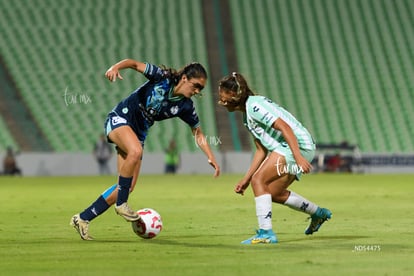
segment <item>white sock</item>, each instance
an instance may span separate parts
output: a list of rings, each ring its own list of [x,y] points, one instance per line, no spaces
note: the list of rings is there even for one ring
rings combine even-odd
[[[291,191],[289,196],[285,203],[284,204],[293,209],[304,212],[311,215],[315,213],[318,207],[316,204],[306,199],[300,195],[295,193]]]
[[[255,200],[256,204],[256,213],[258,220],[259,228],[262,229],[267,230],[272,229],[272,202],[271,195],[269,194],[265,194],[254,198],[256,199]]]

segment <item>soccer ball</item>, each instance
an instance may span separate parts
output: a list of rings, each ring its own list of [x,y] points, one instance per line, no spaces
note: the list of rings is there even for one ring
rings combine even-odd
[[[163,225],[161,217],[159,213],[153,209],[149,208],[145,208],[137,211],[141,218],[141,219],[132,223],[132,228],[134,232],[140,237],[146,239],[151,239],[157,236],[161,232]]]

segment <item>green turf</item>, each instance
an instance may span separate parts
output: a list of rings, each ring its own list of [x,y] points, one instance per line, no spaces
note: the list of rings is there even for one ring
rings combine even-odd
[[[407,275],[414,270],[413,208],[414,175],[305,175],[300,182],[293,183],[292,190],[333,211],[333,218],[311,237],[303,233],[308,224],[306,215],[280,205],[273,205],[273,225],[280,242],[274,245],[241,245],[240,241],[253,235],[257,224],[252,193],[250,188],[244,197],[234,194],[233,187],[240,176],[225,175],[215,179],[210,176],[142,176],[129,202],[132,208],[152,207],[163,216],[164,229],[155,240],[142,240],[132,232],[130,225],[117,216],[112,208],[92,223],[89,230],[95,241],[82,241],[68,223],[73,214],[82,210],[108,186],[114,182],[115,177],[92,177],[0,178],[1,209],[0,232],[0,275],[228,275]]]

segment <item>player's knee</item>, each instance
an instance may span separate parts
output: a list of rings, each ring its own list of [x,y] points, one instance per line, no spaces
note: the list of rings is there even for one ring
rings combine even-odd
[[[254,174],[251,180],[251,182],[250,182],[253,189],[258,188],[262,185],[264,185],[263,180],[260,176],[260,174]]]
[[[127,159],[135,163],[138,163],[142,158],[142,149],[138,148],[131,148],[133,149],[129,149],[127,155]]]
[[[284,193],[278,192],[274,192],[272,195],[272,200],[273,202],[283,204],[287,199],[286,195],[282,194]]]

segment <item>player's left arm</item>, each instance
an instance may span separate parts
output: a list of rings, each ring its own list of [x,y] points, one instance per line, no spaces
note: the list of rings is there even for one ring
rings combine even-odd
[[[301,155],[297,139],[292,129],[284,120],[279,117],[279,118],[275,120],[272,126],[274,129],[279,130],[282,134],[282,135],[288,144],[291,150],[295,160],[298,166],[302,169],[304,173],[308,173],[311,171],[312,167],[309,161]]]
[[[125,59],[118,62],[113,65],[106,71],[105,76],[107,78],[112,82],[116,81],[117,78],[121,80],[123,80],[123,78],[120,73],[120,70],[128,68],[133,69],[141,73],[145,72],[146,64],[143,62],[137,61],[133,59]]]
[[[260,140],[256,139],[254,139],[255,147],[256,145],[256,150],[253,157],[249,168],[242,179],[237,183],[234,189],[235,192],[239,194],[244,195],[244,192],[248,187],[254,174],[258,169],[266,158],[268,153],[268,150],[261,144]]]
[[[195,140],[197,144],[200,148],[206,155],[208,159],[209,164],[215,169],[215,172],[214,177],[215,177],[219,176],[220,172],[220,168],[210,147],[208,143],[207,142],[206,138],[202,131],[200,127],[195,127],[197,128],[192,128],[192,132]]]

